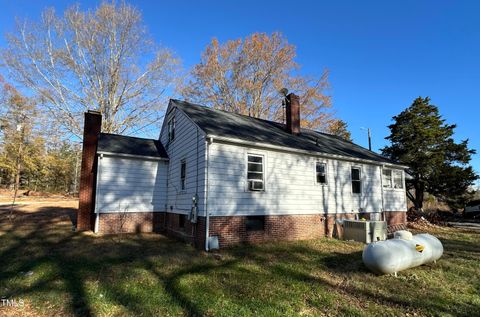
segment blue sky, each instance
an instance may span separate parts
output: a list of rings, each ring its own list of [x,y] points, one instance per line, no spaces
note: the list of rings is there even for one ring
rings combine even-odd
[[[367,135],[360,127],[371,127],[373,148],[377,150],[386,144],[384,137],[390,133],[387,127],[391,122],[391,117],[402,111],[418,96],[430,96],[448,122],[457,124],[455,139],[470,139],[470,146],[480,151],[479,121],[480,117],[480,29],[480,1],[256,1],[129,1],[143,12],[145,22],[156,41],[174,50],[182,59],[187,68],[198,62],[201,52],[213,36],[222,41],[246,36],[254,32],[268,32],[281,31],[297,49],[297,60],[302,66],[302,73],[318,77],[325,68],[329,69],[333,104],[338,116],[347,122],[356,143],[367,146]],[[45,6],[54,6],[60,12],[68,5],[76,2],[56,1],[12,1],[0,0],[0,30],[4,33],[13,28],[15,16],[37,19]],[[79,1],[82,8],[94,7],[99,1]],[[476,154],[472,162],[476,170],[480,173],[480,155]],[[1,38],[0,47],[6,44]]]

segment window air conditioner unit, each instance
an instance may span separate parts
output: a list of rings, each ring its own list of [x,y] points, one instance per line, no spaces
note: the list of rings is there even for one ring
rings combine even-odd
[[[254,191],[262,191],[264,188],[263,181],[259,180],[250,180],[248,183],[249,190]]]

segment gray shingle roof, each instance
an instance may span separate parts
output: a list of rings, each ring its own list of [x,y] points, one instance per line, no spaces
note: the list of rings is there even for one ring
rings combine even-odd
[[[97,152],[105,152],[141,156],[145,156],[163,158],[169,158],[161,142],[157,140],[133,137],[114,134],[100,133],[98,141]]]
[[[321,154],[338,155],[355,158],[394,164],[396,163],[378,154],[353,143],[336,136],[307,129],[301,129],[300,135],[293,135],[286,132],[284,124],[260,119],[219,110],[215,110],[207,107],[183,101],[173,99],[169,102],[183,111],[207,134],[231,138],[249,142],[263,143],[295,149],[316,152]]]

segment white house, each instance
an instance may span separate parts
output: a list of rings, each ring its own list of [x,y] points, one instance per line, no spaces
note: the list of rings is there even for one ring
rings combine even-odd
[[[99,113],[86,113],[80,199],[77,225],[78,229],[105,233],[147,231],[160,231],[168,235],[192,241],[197,247],[209,249],[209,237],[217,237],[221,247],[242,242],[257,242],[270,240],[318,238],[330,233],[335,218],[385,218],[391,225],[405,222],[407,206],[404,179],[404,167],[364,148],[335,136],[300,128],[300,108],[297,96],[290,94],[286,99],[286,125],[218,110],[177,100],[170,100],[158,141],[117,135],[99,133],[101,118]]]

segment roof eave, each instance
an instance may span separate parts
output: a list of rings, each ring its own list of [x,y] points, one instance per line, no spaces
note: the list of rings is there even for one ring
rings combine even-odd
[[[97,154],[100,154],[108,156],[123,157],[128,158],[143,159],[152,160],[165,161],[169,161],[169,158],[153,156],[140,155],[123,153],[119,153],[102,151],[97,151]]]
[[[319,157],[328,158],[347,161],[377,165],[381,166],[394,167],[404,169],[408,169],[409,167],[404,165],[385,162],[352,157],[340,155],[331,154],[320,152],[297,149],[265,143],[255,142],[242,140],[234,138],[224,137],[212,134],[207,134],[206,138],[211,138],[215,143],[215,140],[222,142],[238,144],[282,151],[292,153],[301,154],[305,154]]]

